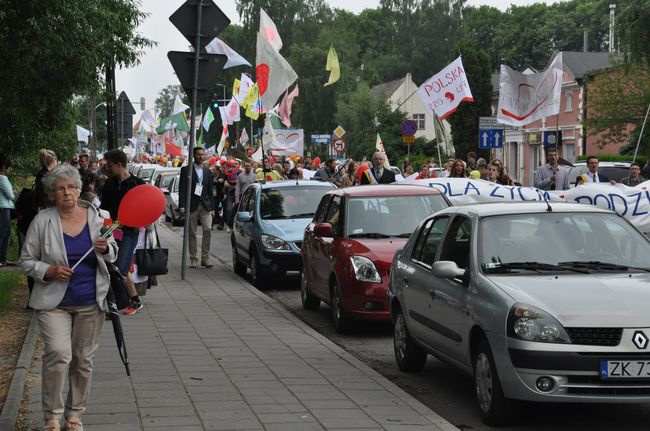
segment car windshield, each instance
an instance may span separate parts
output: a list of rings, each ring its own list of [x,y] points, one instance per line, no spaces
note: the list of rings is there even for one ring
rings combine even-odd
[[[480,235],[478,239],[479,249],[479,262],[484,272],[503,272],[571,270],[578,272],[610,272],[634,270],[650,271],[650,244],[646,238],[636,230],[624,219],[615,214],[597,213],[573,213],[548,212],[544,213],[496,216],[486,218],[481,221]]]
[[[373,238],[392,237],[408,237],[422,220],[432,213],[448,207],[443,195],[413,195],[411,196],[367,197],[351,198],[347,204],[346,219],[346,236],[353,238]]]
[[[144,168],[140,171],[139,175],[141,179],[147,180],[151,179],[152,176],[155,170],[155,168]]]
[[[179,189],[179,180],[176,180],[174,183],[172,191],[174,193],[178,193]]]
[[[302,218],[312,218],[323,195],[331,189],[327,187],[299,186],[291,187],[268,188],[261,191],[260,210],[262,219],[279,219]]]

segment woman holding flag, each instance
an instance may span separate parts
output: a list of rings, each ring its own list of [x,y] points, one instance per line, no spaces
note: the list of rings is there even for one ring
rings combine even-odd
[[[42,376],[42,402],[46,431],[58,431],[61,427],[60,420],[65,418],[65,430],[79,431],[83,429],[80,417],[85,410],[91,383],[93,364],[98,346],[107,307],[106,298],[110,282],[109,274],[106,262],[113,262],[117,255],[117,246],[112,237],[101,239],[100,234],[106,213],[79,199],[82,183],[78,172],[74,167],[61,165],[54,168],[43,180],[43,188],[55,205],[39,212],[29,227],[21,255],[21,266],[26,274],[34,278],[35,283],[29,304],[37,313],[43,343]],[[62,400],[67,376],[69,386],[67,401]],[[84,255],[91,247],[94,252]]]

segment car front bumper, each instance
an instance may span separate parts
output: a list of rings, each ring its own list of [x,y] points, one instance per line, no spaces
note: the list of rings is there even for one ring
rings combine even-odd
[[[343,303],[345,314],[352,318],[360,320],[387,321],[391,320],[390,312],[387,298],[389,277],[387,272],[379,270],[379,273],[382,279],[381,283],[374,283],[361,281],[357,280],[353,271],[346,271],[339,280],[340,285],[343,297]],[[343,276],[346,280],[341,280]]]
[[[263,250],[260,257],[260,263],[266,270],[272,274],[283,274],[288,271],[302,271],[303,265],[301,256],[299,250],[277,250],[261,249]]]
[[[628,402],[650,402],[650,379],[601,379],[600,372],[601,360],[650,360],[650,351],[631,350],[627,348],[527,342],[493,334],[488,336],[492,349],[504,395],[509,398],[540,402],[601,402],[605,403]],[[545,393],[537,388],[538,378],[547,377],[553,380],[553,388]]]

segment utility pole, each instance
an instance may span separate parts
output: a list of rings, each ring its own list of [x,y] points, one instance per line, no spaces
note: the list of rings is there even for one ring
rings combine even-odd
[[[227,60],[226,55],[207,54],[204,47],[231,23],[228,17],[210,0],[188,0],[169,18],[172,23],[192,45],[194,52],[189,52],[168,51],[168,57],[186,93],[191,99],[191,113],[190,142],[188,150],[188,159],[186,197],[185,207],[186,211],[184,227],[181,268],[181,279],[185,280],[185,271],[187,256],[193,164],[193,153],[195,142],[195,120],[197,115],[196,110],[206,96],[217,73],[221,71]]]

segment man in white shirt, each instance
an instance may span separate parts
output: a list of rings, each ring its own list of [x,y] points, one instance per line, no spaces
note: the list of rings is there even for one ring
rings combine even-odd
[[[576,185],[582,184],[586,182],[592,182],[597,183],[610,182],[609,178],[606,175],[598,173],[599,163],[599,159],[595,156],[589,156],[587,159],[588,172],[576,178]]]

